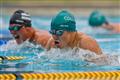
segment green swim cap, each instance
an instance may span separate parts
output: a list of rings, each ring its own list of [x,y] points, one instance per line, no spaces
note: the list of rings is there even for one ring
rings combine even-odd
[[[60,12],[52,19],[51,26],[51,30],[61,30],[73,32],[76,31],[76,24],[74,16],[68,12],[64,10]]]
[[[90,16],[89,19],[89,25],[91,25],[93,27],[101,26],[103,23],[107,22],[106,19],[106,17],[98,11],[93,11]]]

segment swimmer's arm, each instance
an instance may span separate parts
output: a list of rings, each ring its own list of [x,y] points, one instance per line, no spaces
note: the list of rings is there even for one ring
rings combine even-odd
[[[119,34],[120,30],[120,24],[108,24],[110,25],[102,26],[105,28],[109,30],[112,30],[114,32],[118,32]]]
[[[114,28],[114,26],[110,24],[106,25],[103,25],[102,27],[109,30],[113,30]]]
[[[87,36],[83,36],[80,43],[80,47],[84,49],[90,50],[90,51],[94,52],[99,55],[103,53],[102,52],[99,46],[96,41],[97,40],[92,39],[92,38]]]
[[[41,33],[36,33],[36,35],[35,40],[37,44],[39,44],[46,49],[49,50],[51,46],[50,47],[51,44],[51,40],[52,42],[51,38],[53,37],[49,36],[49,34],[46,35],[45,33],[43,34],[44,33],[39,34]]]
[[[47,41],[47,43],[45,47],[47,51],[54,47],[54,41],[52,37]]]

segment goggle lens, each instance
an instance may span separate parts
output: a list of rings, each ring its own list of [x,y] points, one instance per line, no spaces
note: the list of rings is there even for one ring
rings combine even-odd
[[[64,32],[63,30],[59,30],[55,31],[57,30],[51,30],[53,31],[48,31],[53,35],[62,36]]]

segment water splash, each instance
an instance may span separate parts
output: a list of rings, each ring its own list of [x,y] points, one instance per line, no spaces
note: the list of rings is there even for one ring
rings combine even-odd
[[[114,55],[106,54],[105,57],[102,57],[102,55],[99,56],[95,54],[95,53],[88,50],[84,50],[80,48],[72,48],[74,49],[68,48],[61,49],[57,48],[52,48],[51,50],[47,51],[46,51],[39,47],[42,47],[38,45],[34,45],[30,43],[27,41],[20,45],[17,45],[14,40],[10,40],[7,44],[0,46],[0,48],[2,48],[1,52],[2,51],[5,51],[7,56],[8,54],[13,53],[22,54],[23,52],[23,55],[27,54],[28,54],[31,56],[22,62],[29,62],[30,64],[31,70],[38,70],[40,68],[42,70],[47,70],[48,72],[48,65],[49,67],[49,71],[57,69],[56,70],[56,71],[60,69],[61,70],[66,69],[67,71],[67,69],[71,70],[75,71],[73,70],[78,70],[84,66],[84,68],[85,70],[85,67],[92,66],[102,65],[103,66],[107,65],[112,66],[119,66],[120,64],[120,56],[116,55]],[[31,53],[34,54],[36,55],[31,55]],[[89,69],[87,68],[87,70],[91,70]],[[12,51],[14,52],[9,52],[11,51]],[[32,66],[36,65],[35,66],[35,67]],[[69,67],[69,68],[67,67],[68,65]],[[29,55],[25,55],[27,56]]]
[[[44,49],[40,46],[42,45],[35,45],[29,42],[28,40],[19,45],[17,44],[15,40],[10,40],[7,42],[8,43],[0,46],[0,51],[4,51],[13,50],[23,49],[21,50],[29,48],[36,49],[34,48],[39,49],[39,48]]]
[[[7,51],[11,49],[16,49],[16,46],[18,46],[16,42],[14,41],[16,40],[11,40],[6,43],[8,44],[4,44],[0,46],[0,51]]]
[[[90,64],[101,65],[106,65],[115,66],[119,66],[120,64],[120,56],[118,55],[112,55],[108,54],[102,55],[96,55],[95,53],[88,50],[84,50],[79,48],[70,49],[72,48],[62,49],[57,49],[53,48],[49,51],[46,51],[41,53],[41,54],[38,55],[38,58],[43,59],[41,58],[47,59],[45,60],[50,62],[53,61],[51,62],[55,61],[64,60],[75,61],[82,62],[80,61],[85,61],[89,62],[89,66]]]
[[[43,48],[39,45],[35,45],[29,42],[30,41],[25,41],[23,44],[19,45],[14,41],[16,40],[11,40],[6,43],[8,44],[3,44],[5,45],[0,46],[0,52],[1,54],[0,55],[3,56],[25,56],[28,58],[26,59],[22,62],[31,62],[34,61],[34,60],[37,55],[38,54],[43,51]],[[20,62],[21,62],[23,61],[19,61]]]

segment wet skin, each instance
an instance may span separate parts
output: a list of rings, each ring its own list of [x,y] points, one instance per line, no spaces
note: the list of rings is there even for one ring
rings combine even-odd
[[[54,40],[55,40],[55,45],[59,48],[71,47],[72,48],[77,47],[92,51],[93,52],[94,52],[99,55],[100,54],[102,54],[102,52],[99,46],[95,40],[88,36],[83,33],[79,32],[70,32],[64,31],[63,35],[59,36],[55,35],[52,35]]]
[[[48,31],[40,30],[36,30],[31,27],[22,27],[19,31],[15,31],[11,30],[10,33],[12,34],[15,39],[17,43],[18,44],[22,44],[24,41],[29,40],[32,42],[36,43],[34,44],[38,44],[42,45],[42,47],[46,48],[46,46],[48,42],[48,40],[52,37],[49,33]],[[51,45],[53,46],[52,42]]]

